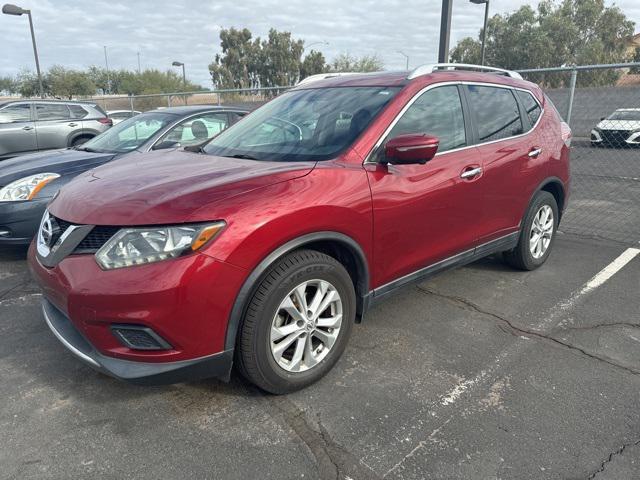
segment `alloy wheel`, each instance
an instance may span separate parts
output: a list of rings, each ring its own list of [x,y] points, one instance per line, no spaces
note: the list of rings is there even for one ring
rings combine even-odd
[[[289,372],[304,372],[314,367],[326,357],[334,345],[339,335],[342,322],[343,310],[342,300],[336,288],[330,283],[324,280],[314,279],[303,282],[292,290],[281,302],[273,319],[270,332],[270,348],[274,359],[280,367]]]
[[[530,251],[534,259],[538,259],[544,256],[550,245],[554,229],[554,216],[552,208],[548,205],[542,205],[536,214],[532,223],[529,239],[529,245]]]

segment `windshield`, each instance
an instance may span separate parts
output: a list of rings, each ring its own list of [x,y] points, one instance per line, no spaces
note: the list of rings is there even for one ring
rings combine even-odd
[[[378,113],[398,92],[400,88],[378,87],[340,87],[332,88],[301,90],[287,92],[259,109],[240,122],[214,138],[204,149],[205,153],[219,156],[278,161],[313,161],[333,158],[348,147],[364,130]]]
[[[619,110],[612,113],[607,119],[610,120],[617,120],[636,121],[640,121],[640,110],[631,110],[629,111]]]
[[[117,124],[106,131],[83,144],[79,148],[85,150],[101,152],[108,152],[121,153],[131,151],[136,149],[152,136],[167,125],[175,121],[178,117],[172,114],[159,112],[151,112],[141,114],[123,121]]]

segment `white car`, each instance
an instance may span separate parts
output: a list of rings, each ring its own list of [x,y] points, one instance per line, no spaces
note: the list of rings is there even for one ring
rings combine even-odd
[[[615,111],[608,117],[602,119],[591,132],[590,140],[593,146],[599,145],[620,146],[640,146],[640,108],[623,108]]]
[[[140,111],[130,110],[113,110],[107,112],[107,116],[112,119],[114,125],[128,118],[130,118],[141,113]]]

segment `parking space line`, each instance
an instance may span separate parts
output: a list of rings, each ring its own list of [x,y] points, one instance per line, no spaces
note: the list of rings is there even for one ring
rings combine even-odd
[[[576,290],[565,300],[558,302],[547,311],[547,316],[531,329],[542,332],[562,318],[566,311],[572,308],[579,299],[601,286],[631,261],[640,253],[640,249],[634,248],[628,248],[616,258],[583,284],[580,289]],[[463,379],[444,395],[440,399],[438,406],[448,408],[455,404],[457,400],[479,387],[496,374],[496,370],[510,357],[518,352],[518,348],[524,343],[517,342],[498,354],[488,367],[482,370],[472,379]],[[417,443],[415,447],[382,476],[385,477],[402,467],[405,461],[427,445],[424,440]],[[450,416],[433,431],[428,439],[432,439],[454,416]],[[431,409],[431,414],[436,417],[435,411]]]

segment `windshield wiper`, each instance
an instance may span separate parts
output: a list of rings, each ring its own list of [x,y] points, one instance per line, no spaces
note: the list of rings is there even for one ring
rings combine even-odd
[[[245,159],[252,160],[258,160],[258,159],[250,155],[244,154],[233,154],[235,155],[226,156],[224,157],[231,158]]]

